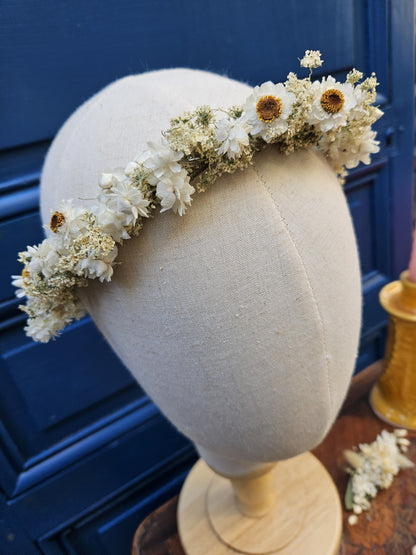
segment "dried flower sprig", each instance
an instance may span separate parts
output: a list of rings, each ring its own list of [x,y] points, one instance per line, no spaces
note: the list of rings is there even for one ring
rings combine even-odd
[[[111,280],[117,255],[117,245],[139,234],[144,221],[159,207],[161,212],[170,210],[182,216],[191,204],[193,192],[203,192],[223,174],[246,168],[253,160],[254,154],[269,144],[275,145],[276,151],[288,154],[299,149],[314,149],[324,156],[343,182],[347,169],[370,161],[370,154],[378,152],[379,146],[371,126],[383,113],[374,106],[377,82],[374,75],[360,83],[363,74],[353,69],[342,84],[330,76],[313,83],[310,75],[302,80],[290,72],[285,83],[268,82],[254,88],[243,106],[214,110],[206,105],[172,119],[159,144],[149,143],[148,149],[124,168],[102,174],[99,183],[101,190],[90,210],[75,206],[73,201],[63,201],[52,214],[49,228],[52,234],[39,245],[20,253],[19,259],[24,266],[21,276],[12,276],[18,297],[27,297],[26,304],[19,307],[30,316],[24,331],[36,341],[46,342],[73,320],[81,317],[85,313],[77,293],[79,288],[87,286],[89,279]],[[311,71],[322,64],[320,51],[307,51],[300,64]]]
[[[379,491],[390,487],[394,478],[401,469],[413,468],[415,464],[403,454],[407,450],[410,443],[407,437],[407,431],[403,429],[397,429],[390,433],[384,429],[371,444],[361,444],[354,450],[345,450],[344,455],[348,465],[347,471],[350,475],[345,495],[345,506],[347,510],[351,510],[355,513],[349,517],[349,524],[355,524],[358,520],[356,515],[370,509],[372,499],[376,497]]]

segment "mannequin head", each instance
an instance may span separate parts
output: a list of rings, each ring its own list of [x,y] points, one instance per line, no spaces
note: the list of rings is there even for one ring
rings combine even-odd
[[[253,167],[220,178],[208,192],[194,197],[192,210],[182,218],[172,213],[158,214],[145,225],[139,238],[127,242],[120,250],[120,267],[109,284],[93,283],[81,293],[89,313],[119,357],[169,419],[198,445],[207,463],[225,474],[251,467],[256,463],[288,458],[311,448],[322,440],[336,416],[346,392],[354,365],[359,338],[361,305],[359,265],[353,229],[344,195],[334,173],[320,157],[310,151],[300,151],[288,156],[282,155],[271,145],[257,155]],[[123,166],[152,140],[156,141],[172,116],[202,104],[229,106],[243,102],[251,89],[240,83],[201,71],[169,70],[125,78],[111,85],[81,106],[61,129],[50,150],[44,168],[41,193],[43,221],[48,222],[53,208],[61,198],[86,198],[96,196],[98,175],[107,167]]]

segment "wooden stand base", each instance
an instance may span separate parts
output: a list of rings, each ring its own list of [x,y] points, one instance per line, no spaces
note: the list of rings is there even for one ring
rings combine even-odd
[[[187,555],[222,555],[240,553],[254,555],[263,555],[267,554],[292,555],[303,553],[310,555],[334,555],[338,552],[342,529],[342,511],[338,493],[332,480],[324,467],[312,454],[307,452],[291,459],[277,463],[273,471],[275,492],[277,501],[271,510],[262,518],[251,518],[244,515],[238,510],[230,481],[216,474],[201,459],[197,462],[186,479],[180,495],[177,516],[180,539]]]

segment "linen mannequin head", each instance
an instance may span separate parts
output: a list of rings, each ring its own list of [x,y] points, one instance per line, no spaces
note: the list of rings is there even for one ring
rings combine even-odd
[[[355,361],[360,329],[361,297],[359,265],[353,229],[345,198],[336,176],[323,159],[310,151],[299,151],[289,156],[279,154],[272,144],[256,156],[252,167],[220,178],[206,193],[194,197],[192,208],[184,219],[172,213],[159,214],[146,223],[138,239],[126,242],[119,255],[122,271],[116,271],[110,284],[93,283],[81,293],[89,313],[119,357],[169,419],[196,444],[206,461],[217,471],[229,475],[247,472],[262,463],[291,457],[317,445],[329,430],[345,395]],[[146,146],[147,141],[156,141],[173,116],[202,104],[229,106],[243,102],[251,90],[245,85],[207,72],[180,69],[160,71],[128,77],[112,84],[80,107],[59,132],[48,154],[43,173],[41,193],[42,219],[49,224],[51,212],[62,198],[87,199],[95,196],[97,179],[102,169],[123,166]]]

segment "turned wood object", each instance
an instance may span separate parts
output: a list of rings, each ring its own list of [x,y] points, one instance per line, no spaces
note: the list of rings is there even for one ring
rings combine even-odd
[[[240,553],[254,555],[307,553],[311,555],[335,555],[338,551],[342,528],[341,504],[335,486],[322,464],[311,453],[307,452],[293,458],[279,462],[258,476],[250,475],[231,480],[212,471],[202,459],[198,461],[189,474],[181,493],[178,506],[178,530],[184,550],[187,555],[220,555]]]
[[[408,280],[408,270],[400,275],[400,281],[395,281],[386,285],[380,292],[380,301],[383,307],[390,315],[388,334],[384,364],[384,372],[372,390],[370,400],[372,408],[381,419],[394,425],[416,430],[416,284]]]

